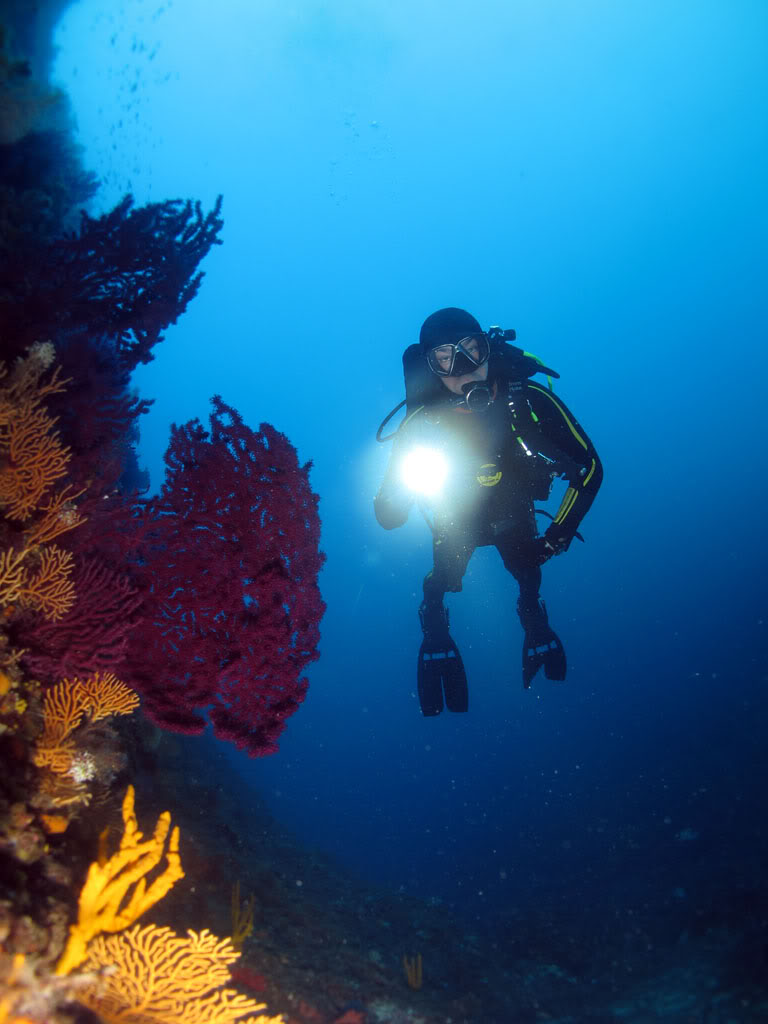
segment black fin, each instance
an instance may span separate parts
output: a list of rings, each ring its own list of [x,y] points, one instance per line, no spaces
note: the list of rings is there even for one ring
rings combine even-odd
[[[466,712],[468,708],[468,694],[466,674],[460,653],[449,633],[449,620],[447,611],[441,603],[428,604],[424,602],[418,612],[424,636],[419,652],[417,670],[417,686],[422,713],[426,716],[438,715],[444,707],[453,712]]]
[[[537,601],[536,607],[518,608],[525,632],[522,656],[523,682],[525,689],[529,688],[532,680],[542,666],[545,676],[552,681],[562,681],[566,678],[567,664],[565,652],[561,641],[549,624],[545,605],[543,601]]]
[[[523,682],[525,689],[529,688],[532,680],[542,666],[547,679],[554,681],[564,681],[566,677],[567,663],[565,652],[562,643],[555,633],[549,628],[549,636],[526,634],[523,647]]]
[[[426,717],[438,714],[443,710],[444,702],[448,710],[454,712],[466,712],[468,708],[468,691],[466,673],[461,656],[453,640],[448,636],[438,650],[425,638],[419,652],[417,672],[417,687],[422,712]]]

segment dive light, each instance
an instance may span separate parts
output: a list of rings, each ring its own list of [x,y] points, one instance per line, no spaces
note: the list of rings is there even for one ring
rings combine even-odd
[[[444,455],[439,449],[423,446],[419,446],[412,449],[404,456],[401,467],[401,478],[406,487],[416,493],[426,496],[434,496],[440,493],[448,476],[449,470],[448,462]]]

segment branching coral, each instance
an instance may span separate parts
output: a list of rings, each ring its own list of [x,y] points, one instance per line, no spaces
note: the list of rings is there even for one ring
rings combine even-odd
[[[141,594],[124,575],[111,569],[95,557],[80,557],[72,575],[77,598],[73,607],[56,621],[31,621],[28,616],[16,623],[16,641],[25,651],[23,659],[26,668],[36,678],[47,680],[70,676],[86,677],[100,671],[118,670],[125,657],[129,634],[135,623],[142,600]]]
[[[41,611],[52,620],[56,620],[69,610],[75,599],[74,586],[70,578],[72,555],[56,546],[41,549],[25,546],[20,549],[9,548],[0,552],[0,604],[10,605],[15,602],[24,607],[30,607]],[[36,567],[30,574],[30,565]]]
[[[27,548],[26,552],[23,583],[17,596],[20,605],[41,611],[46,617],[55,620],[62,616],[71,607],[75,600],[74,585],[70,577],[73,565],[73,555],[54,544],[41,548]],[[26,570],[26,565],[29,561],[37,567],[30,575]]]
[[[240,951],[244,942],[252,933],[254,926],[254,910],[255,898],[253,893],[246,901],[241,902],[240,887],[239,879],[232,887],[231,902],[232,930],[231,942],[234,949]]]
[[[282,1017],[252,1016],[265,1006],[225,986],[231,979],[229,967],[240,955],[229,939],[219,939],[207,931],[191,932],[183,939],[167,928],[133,926],[139,916],[160,900],[184,874],[180,863],[178,827],[170,831],[170,813],[161,813],[151,839],[144,841],[135,816],[133,787],[128,787],[123,804],[124,833],[118,851],[111,857],[100,856],[91,866],[80,896],[77,922],[70,927],[69,940],[55,971],[59,977],[69,975],[78,967],[85,971],[80,977],[76,999],[111,1024],[284,1024]],[[165,856],[166,869],[147,886],[147,877]],[[70,714],[68,705],[61,714]],[[120,933],[107,937],[102,933]]]
[[[91,943],[86,967],[93,971],[109,969],[78,995],[78,999],[109,1024],[231,1024],[242,1019],[242,1024],[283,1024],[283,1017],[247,1016],[264,1009],[265,1005],[224,986],[230,979],[229,965],[240,956],[228,939],[221,940],[206,930],[199,933],[190,930],[187,937],[180,937],[169,929],[151,926],[137,927],[111,938],[98,937]]]
[[[84,781],[90,776],[76,760],[78,753],[73,734],[87,713],[90,722],[96,722],[107,717],[132,713],[139,705],[139,696],[111,673],[97,674],[84,682],[64,680],[46,692],[43,703],[44,728],[35,752],[34,760],[38,767],[46,767],[59,774],[70,774],[76,783]],[[83,756],[88,752],[80,751]]]
[[[423,969],[422,956],[420,953],[413,957],[403,956],[402,961],[407,982],[410,988],[416,990],[420,990],[422,986],[423,976]]]
[[[46,693],[44,699],[44,726],[43,733],[37,745],[34,760],[38,767],[47,767],[59,774],[64,774],[69,771],[75,751],[75,746],[72,734],[81,722],[84,710],[84,696],[81,687],[72,685],[65,679]]]
[[[0,333],[7,366],[0,365],[0,626],[0,701],[9,707],[29,701],[18,727],[4,711],[4,743],[18,761],[4,777],[18,789],[38,788],[17,801],[20,834],[35,832],[48,883],[65,886],[76,840],[45,839],[67,830],[69,816],[51,810],[89,801],[87,782],[113,749],[108,717],[133,711],[139,698],[106,670],[117,669],[128,648],[127,634],[140,616],[140,573],[132,573],[120,505],[133,515],[133,492],[142,487],[134,453],[138,417],[149,405],[129,391],[132,368],[152,358],[152,349],[199,289],[199,261],[219,239],[220,202],[206,214],[197,203],[169,202],[134,209],[130,198],[97,220],[83,214],[78,231],[70,233],[61,213],[91,187],[86,175],[75,176],[72,148],[63,134],[29,131],[53,96],[27,89],[27,65],[4,60],[0,45],[0,84],[7,94],[0,116]],[[163,813],[148,840],[138,831],[131,788],[123,803],[124,836],[112,858],[102,849],[81,891],[78,915],[54,979],[47,969],[62,947],[64,918],[37,942],[36,955],[7,968],[0,951],[0,1021],[48,1020],[87,978],[104,1020],[234,1022],[263,1008],[225,986],[236,951],[206,932],[180,939],[165,930],[140,929],[110,938],[103,934],[128,928],[182,877],[177,832]],[[25,909],[41,894],[42,871],[27,876],[23,893]],[[147,975],[134,967],[140,949],[147,953]],[[124,988],[151,980],[134,1000]],[[73,973],[87,961],[100,975]],[[4,999],[2,981],[14,987],[14,999]],[[88,532],[68,533],[85,521],[89,517]],[[181,1005],[170,1003],[182,984]],[[258,1016],[251,1024],[281,1019]],[[56,854],[66,850],[69,867]],[[16,855],[16,865],[33,861]]]
[[[26,540],[28,545],[35,546],[47,543],[61,534],[70,530],[84,522],[84,518],[77,510],[73,504],[74,500],[80,497],[84,493],[85,487],[74,493],[72,487],[68,485],[49,498],[47,502],[39,507],[40,517],[26,533]]]
[[[66,473],[70,452],[61,442],[54,420],[42,406],[44,399],[61,391],[68,382],[60,380],[58,367],[45,383],[43,378],[54,358],[53,347],[48,343],[31,345],[26,357],[17,360],[10,375],[4,363],[0,365],[0,508],[8,519],[24,524],[36,509],[41,515],[0,552],[0,605],[16,604],[41,611],[48,619],[55,620],[67,612],[76,598],[71,576],[73,561],[71,553],[47,542],[83,522],[71,501],[78,496],[67,487],[43,501],[53,484]]]
[[[58,975],[66,975],[83,963],[88,954],[88,943],[101,932],[119,932],[130,926],[148,909],[160,900],[184,874],[179,857],[179,834],[177,826],[172,831],[166,848],[166,842],[170,828],[170,814],[165,812],[159,816],[152,838],[145,840],[138,828],[134,807],[134,789],[129,785],[123,804],[124,831],[118,851],[104,863],[92,862],[79,899],[78,921],[71,926],[67,945],[56,969]],[[146,876],[158,865],[165,855],[166,869],[147,886]]]
[[[182,314],[198,290],[203,275],[196,268],[213,245],[219,243],[221,200],[205,215],[199,203],[171,201],[135,208],[129,195],[109,213],[94,219],[83,213],[78,235],[60,239],[12,261],[0,261],[0,332],[12,333],[24,344],[44,333],[109,338],[126,371],[152,359],[152,349],[162,338],[162,332]]]
[[[91,713],[91,720],[95,722],[113,715],[123,715],[132,713],[139,706],[139,697],[133,690],[119,680],[111,673],[96,673],[93,677],[81,683],[85,703],[84,708]]]
[[[0,507],[10,518],[24,521],[39,505],[43,497],[53,483],[65,474],[69,453],[54,430],[55,422],[41,405],[44,399],[63,390],[67,382],[60,380],[58,367],[45,385],[40,380],[53,360],[53,347],[49,344],[36,344],[31,346],[26,357],[17,361],[10,376],[4,364],[0,364],[0,379],[4,380],[0,393]]]
[[[11,414],[8,426],[8,459],[0,474],[0,504],[11,518],[25,520],[38,505],[42,497],[54,481],[65,475],[68,458],[68,452],[62,445],[58,435],[52,432],[53,421],[43,409],[32,407],[31,403],[26,403]]]
[[[166,455],[167,475],[160,497],[144,504],[139,524],[145,532],[139,555],[146,597],[143,620],[128,642],[131,680],[142,695],[144,712],[162,728],[195,734],[204,731],[208,717],[217,736],[258,757],[273,752],[289,716],[299,708],[309,685],[302,672],[318,656],[319,624],[325,608],[318,587],[318,574],[325,558],[319,550],[320,522],[317,499],[308,482],[311,464],[301,465],[289,440],[266,423],[256,432],[247,427],[238,413],[215,396],[210,433],[196,420],[175,429]]]

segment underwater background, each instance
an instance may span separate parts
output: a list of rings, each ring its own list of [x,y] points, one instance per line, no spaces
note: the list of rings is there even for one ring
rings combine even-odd
[[[264,980],[268,1010],[300,1024],[328,1022],[748,1022],[768,1019],[768,751],[764,409],[768,263],[768,10],[761,2],[557,0],[250,2],[78,2],[52,5],[25,39],[33,73],[66,93],[81,166],[99,183],[86,208],[99,218],[131,193],[137,206],[191,197],[207,211],[223,196],[221,242],[203,258],[200,291],[129,383],[152,406],[141,416],[135,450],[153,496],[161,488],[171,425],[206,419],[215,393],[253,429],[270,423],[293,443],[319,501],[323,617],[306,699],[284,727],[277,751],[259,759],[210,736],[129,735],[131,780],[203,838],[185,870],[201,891],[172,905],[175,926],[196,928],[216,884],[225,924],[234,862],[246,893],[255,891],[258,925],[242,956]],[[516,328],[518,343],[561,373],[556,388],[587,430],[606,468],[604,485],[581,528],[585,540],[545,566],[542,596],[569,657],[568,681],[522,688],[515,584],[491,548],[475,552],[460,595],[448,596],[452,629],[470,678],[470,713],[422,719],[414,690],[422,578],[431,566],[431,535],[415,512],[403,530],[386,534],[374,521],[372,505],[390,450],[374,441],[377,424],[403,396],[401,357],[427,315],[444,305],[466,307],[482,324]],[[421,953],[424,983],[408,985],[400,960]],[[8,3],[19,47],[24,18]]]

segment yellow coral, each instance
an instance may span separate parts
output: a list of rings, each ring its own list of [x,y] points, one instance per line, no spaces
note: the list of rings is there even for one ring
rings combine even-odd
[[[74,500],[82,495],[86,491],[85,487],[74,493],[70,493],[72,485],[68,485],[47,500],[47,504],[40,506],[41,517],[29,530],[26,537],[27,546],[31,547],[49,542],[61,534],[81,524],[86,519],[77,510],[73,504]]]
[[[52,771],[63,774],[69,771],[75,751],[75,746],[71,734],[81,722],[86,704],[86,696],[81,686],[72,684],[67,680],[63,680],[46,692],[43,704],[44,727],[34,755],[34,762],[39,767],[49,767]]]
[[[419,952],[415,957],[410,958],[404,955],[402,960],[407,982],[410,988],[417,990],[421,990],[423,979],[423,971],[422,956]]]
[[[96,674],[80,684],[84,699],[84,706],[91,714],[91,720],[95,722],[109,716],[130,714],[138,707],[140,702],[138,694],[124,683],[118,680],[114,673]]]
[[[19,551],[9,548],[0,552],[0,603],[7,604],[18,601],[23,592],[27,581],[28,575],[23,563],[30,549],[25,547]]]
[[[44,409],[36,408],[28,401],[17,410],[15,415],[10,421],[8,432],[8,462],[0,471],[0,504],[11,518],[25,520],[38,505],[44,494],[56,480],[65,475],[70,455],[69,450],[62,445],[57,433],[52,432],[54,421]]]
[[[4,383],[0,393],[0,454],[5,456],[0,472],[0,504],[11,518],[25,520],[37,506],[45,493],[55,481],[65,474],[70,450],[63,446],[54,427],[56,422],[41,405],[44,399],[63,390],[68,382],[60,380],[58,366],[47,383],[42,384],[41,379],[54,358],[53,346],[48,343],[31,346],[26,357],[18,359],[9,378],[4,364],[2,376]]]
[[[75,602],[75,592],[74,585],[70,577],[74,558],[71,553],[53,545],[39,550],[40,567],[35,575],[26,579],[19,597],[19,603],[42,611],[47,617],[55,621],[67,612]]]
[[[144,841],[138,828],[134,808],[134,789],[129,785],[123,804],[124,831],[119,850],[103,864],[92,862],[79,899],[78,921],[71,926],[67,946],[55,970],[58,975],[66,975],[86,959],[88,943],[101,932],[117,932],[133,924],[144,912],[161,899],[184,874],[179,857],[179,834],[177,826],[172,832],[166,849],[166,841],[170,827],[170,815],[167,811],[159,816],[152,839]],[[164,855],[167,862],[165,870],[147,888],[146,877],[159,863]]]
[[[55,621],[71,607],[75,599],[74,587],[70,578],[72,566],[72,555],[55,546],[37,549],[26,546],[19,550],[10,548],[0,552],[0,603],[7,604],[17,602],[21,605],[38,609]],[[30,576],[28,569],[28,556],[39,550],[39,566],[35,575]]]
[[[25,523],[36,509],[42,514],[26,531],[22,541],[0,552],[0,605],[18,605],[34,608],[55,621],[72,607],[76,593],[71,579],[72,555],[58,548],[44,545],[61,534],[84,521],[72,503],[83,491],[72,494],[70,486],[42,501],[52,485],[66,473],[71,452],[61,442],[54,420],[42,406],[44,399],[63,390],[68,382],[60,380],[58,367],[46,383],[41,380],[55,356],[52,344],[31,345],[26,356],[17,361],[10,376],[6,365],[0,362],[0,507],[8,518]]]
[[[39,767],[47,767],[60,775],[70,771],[76,750],[73,732],[80,724],[86,712],[90,713],[90,719],[94,722],[114,714],[131,714],[139,704],[138,694],[116,678],[113,673],[96,673],[84,682],[76,679],[71,682],[66,678],[47,691],[44,698],[43,709],[44,727],[34,755],[35,764]]]
[[[199,933],[190,930],[184,939],[169,929],[150,925],[142,928],[138,926],[117,936],[96,938],[89,947],[89,957],[86,967],[91,970],[109,969],[78,995],[78,999],[109,1024],[236,1024],[284,1024],[282,1016],[270,1017],[263,1015],[241,1019],[265,1008],[263,1004],[224,986],[230,979],[229,965],[240,956],[228,939],[221,940],[206,930]]]
[[[233,947],[238,951],[242,948],[243,942],[253,933],[254,921],[254,897],[253,893],[245,902],[241,903],[240,888],[240,883],[238,879],[232,887],[231,909],[232,921],[232,931],[231,942]]]

